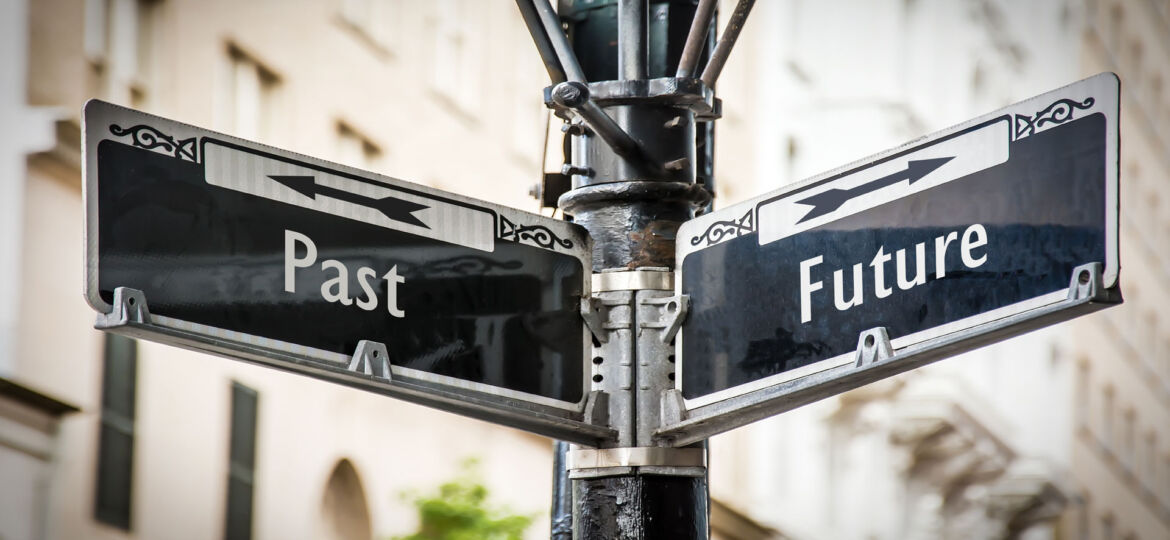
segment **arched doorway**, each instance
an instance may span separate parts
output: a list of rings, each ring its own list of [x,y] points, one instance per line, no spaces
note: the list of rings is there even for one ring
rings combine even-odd
[[[318,538],[329,540],[372,540],[371,523],[363,487],[359,476],[349,459],[342,459],[334,467],[325,486],[321,504],[321,512],[322,516]]]

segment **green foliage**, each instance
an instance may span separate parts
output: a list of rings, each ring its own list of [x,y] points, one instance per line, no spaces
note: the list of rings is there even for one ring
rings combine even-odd
[[[475,460],[467,460],[462,466],[461,473],[454,479],[441,485],[436,493],[426,495],[404,494],[418,508],[420,524],[418,531],[410,535],[397,537],[393,540],[521,540],[523,533],[536,517],[512,514],[505,509],[489,507],[489,490],[481,483]]]

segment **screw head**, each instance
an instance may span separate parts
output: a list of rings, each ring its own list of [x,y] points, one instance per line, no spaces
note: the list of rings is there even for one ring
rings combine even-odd
[[[552,95],[554,101],[559,105],[571,108],[577,108],[589,100],[589,88],[580,82],[572,81],[560,83],[553,88]]]

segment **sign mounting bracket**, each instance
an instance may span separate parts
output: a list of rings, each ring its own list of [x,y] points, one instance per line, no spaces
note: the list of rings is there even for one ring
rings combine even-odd
[[[893,356],[893,350],[886,327],[877,327],[863,332],[859,336],[856,356],[855,367],[860,367],[885,360]]]
[[[390,383],[392,377],[389,362],[389,357],[386,346],[382,343],[368,340],[360,340],[348,367],[349,371],[382,379]]]
[[[127,287],[118,287],[114,289],[113,310],[108,313],[99,313],[94,325],[96,329],[106,330],[135,324],[140,325],[150,324],[151,318],[144,293],[139,290]]]
[[[661,343],[670,343],[684,322],[688,311],[690,297],[684,294],[664,297],[643,298],[641,302],[645,305],[655,306],[662,312],[659,320],[645,322],[640,325],[640,329],[644,328],[661,329],[660,339]]]
[[[1094,262],[1076,267],[1073,271],[1071,276],[1068,296],[1070,300],[1079,300],[1087,298],[1095,302],[1116,303],[1121,301],[1119,288],[1106,289],[1103,284],[1104,264],[1100,262]]]

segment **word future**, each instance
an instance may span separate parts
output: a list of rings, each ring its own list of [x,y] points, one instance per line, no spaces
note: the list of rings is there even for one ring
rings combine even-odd
[[[349,305],[356,303],[357,307],[370,312],[377,308],[379,301],[371,280],[378,274],[374,269],[367,267],[359,267],[356,271],[356,277],[365,297],[356,299],[350,297],[348,289],[349,271],[345,264],[337,260],[327,259],[320,264],[322,272],[332,270],[336,276],[324,281],[320,287],[320,295],[328,302]],[[284,291],[291,293],[296,293],[296,268],[308,268],[317,262],[317,246],[307,235],[286,229],[284,243]],[[398,275],[396,264],[380,278],[387,281],[386,304],[391,317],[404,318],[406,313],[398,307],[398,285],[405,282],[405,278]],[[300,258],[296,256],[298,244],[304,246],[305,256]]]
[[[927,242],[920,242],[915,245],[915,271],[912,279],[907,276],[906,249],[899,249],[894,256],[885,252],[885,246],[881,246],[868,265],[872,269],[874,296],[879,300],[893,295],[893,287],[886,285],[886,263],[896,258],[896,281],[899,289],[906,290],[926,283],[927,277],[926,264]],[[833,270],[833,300],[837,311],[845,311],[864,302],[865,263],[855,263],[852,268],[852,297],[845,300],[843,269]],[[812,280],[813,269],[823,263],[823,256],[818,255],[799,263],[801,324],[812,321],[812,294],[823,289],[823,280]],[[975,268],[985,263],[987,259],[986,253],[978,256],[972,251],[987,244],[987,232],[983,224],[973,224],[963,232],[959,248],[960,259],[966,268]],[[946,276],[946,253],[949,246],[959,240],[959,232],[953,231],[934,238],[935,280]]]

